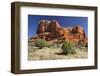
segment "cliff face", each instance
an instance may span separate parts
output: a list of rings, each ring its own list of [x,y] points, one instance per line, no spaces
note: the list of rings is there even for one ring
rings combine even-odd
[[[34,42],[34,39],[41,38],[42,39],[46,39],[44,40],[49,41],[57,43],[62,43],[64,39],[65,40],[70,41],[72,43],[81,44],[79,43],[87,45],[88,41],[88,40],[83,28],[79,25],[77,25],[73,27],[68,28],[62,27],[60,26],[59,22],[54,20],[52,21],[45,20],[41,20],[38,25],[37,34],[37,36],[33,36],[30,40],[33,40]]]

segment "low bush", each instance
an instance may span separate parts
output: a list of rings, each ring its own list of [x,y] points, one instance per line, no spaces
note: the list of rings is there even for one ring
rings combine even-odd
[[[70,42],[66,41],[64,41],[61,48],[62,48],[63,52],[65,55],[70,54],[75,54],[76,53],[73,48],[73,47]]]
[[[45,47],[46,47],[46,43],[48,43],[43,39],[36,39],[35,42],[35,46],[40,48],[41,49]]]

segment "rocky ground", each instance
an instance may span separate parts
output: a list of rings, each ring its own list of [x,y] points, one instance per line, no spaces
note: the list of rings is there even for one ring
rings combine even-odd
[[[79,48],[81,47],[75,47],[76,54],[70,54],[66,55],[62,54],[62,50],[58,47],[50,47],[52,48],[45,47],[42,49],[40,49],[36,47],[29,45],[28,50],[28,60],[50,60],[63,59],[83,59],[88,57],[88,49],[84,47]]]

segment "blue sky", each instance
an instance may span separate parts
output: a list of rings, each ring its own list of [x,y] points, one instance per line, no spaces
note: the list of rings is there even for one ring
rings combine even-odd
[[[40,15],[28,15],[28,38],[32,37],[32,36],[36,35],[36,33],[38,26],[38,22],[41,20],[57,20],[62,27],[72,27],[76,25],[81,25],[83,27],[86,34],[87,36],[88,34],[88,18],[86,17],[81,17],[67,16],[54,16]]]

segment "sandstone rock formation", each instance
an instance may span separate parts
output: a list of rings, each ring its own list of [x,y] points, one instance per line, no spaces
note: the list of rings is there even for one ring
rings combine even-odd
[[[32,37],[31,39],[30,37],[30,40],[34,40],[33,41],[38,38],[45,39],[47,41],[49,41],[57,43],[62,43],[64,39],[65,40],[70,41],[72,43],[78,44],[82,44],[87,45],[88,43],[88,39],[85,33],[83,28],[79,25],[77,25],[73,27],[67,28],[60,26],[59,22],[55,20],[50,21],[48,20],[41,20],[38,25],[37,34],[37,35]]]

